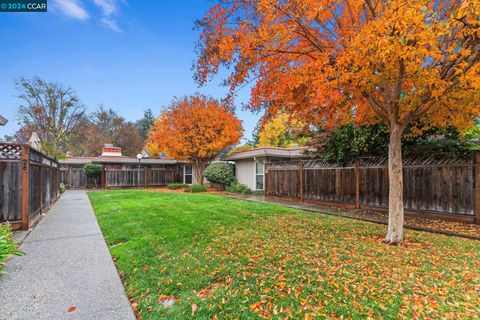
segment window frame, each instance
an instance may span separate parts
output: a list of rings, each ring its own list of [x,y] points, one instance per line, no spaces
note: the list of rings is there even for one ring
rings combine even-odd
[[[264,190],[265,186],[265,158],[254,158],[254,188],[256,191],[260,191]],[[262,165],[262,172],[261,174],[257,173],[257,163],[261,163]],[[262,187],[260,190],[258,187],[257,179],[258,181],[259,176],[262,176]]]
[[[183,167],[183,183],[185,184],[192,185],[193,183],[193,166],[188,164],[185,164]],[[187,176],[190,176],[190,179],[191,183],[187,183]],[[187,166],[190,167],[190,173],[187,173]]]

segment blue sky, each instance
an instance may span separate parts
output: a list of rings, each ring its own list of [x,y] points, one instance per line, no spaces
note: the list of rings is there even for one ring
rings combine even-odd
[[[223,97],[226,91],[219,83],[219,77],[200,89],[193,80],[191,66],[195,58],[194,49],[195,42],[198,38],[198,31],[193,30],[195,20],[201,17],[213,2],[205,0],[180,0],[176,1],[156,0],[48,0],[48,13],[0,13],[0,66],[0,113],[10,120],[6,127],[0,127],[0,136],[13,133],[17,129],[16,110],[19,103],[14,85],[14,78],[39,76],[47,80],[60,82],[75,89],[82,102],[92,111],[100,104],[111,107],[128,120],[135,120],[142,116],[144,109],[151,108],[156,115],[175,96],[199,92],[218,98]],[[246,138],[250,138],[259,116],[248,111],[241,111],[240,104],[248,100],[250,90],[242,89],[237,99],[237,116],[242,119]]]

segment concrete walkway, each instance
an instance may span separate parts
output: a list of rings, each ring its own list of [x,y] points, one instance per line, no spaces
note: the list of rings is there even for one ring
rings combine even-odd
[[[70,191],[66,192],[34,229],[26,238],[20,248],[27,256],[10,258],[5,269],[6,274],[0,275],[0,320],[29,319],[37,320],[49,319],[135,319],[121,282],[98,225],[85,191]],[[70,307],[75,307],[74,311],[68,312]]]

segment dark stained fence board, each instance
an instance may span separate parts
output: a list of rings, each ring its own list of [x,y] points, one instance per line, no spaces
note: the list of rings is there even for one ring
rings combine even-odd
[[[0,162],[0,222],[7,221],[21,221],[21,161],[6,161],[4,162]]]
[[[60,171],[60,181],[64,184],[66,188],[80,189],[88,187],[108,187],[116,188],[129,187],[162,186],[172,183],[183,183],[183,165],[176,164],[174,165],[162,165],[150,167],[141,167],[140,172],[140,181],[138,178],[138,168],[107,168],[95,178],[86,178],[83,167],[73,166],[63,166]]]
[[[143,180],[144,178],[143,169],[139,171],[130,169],[126,170],[112,170],[110,169],[106,171],[107,178],[108,184],[107,182],[107,187],[140,187],[144,184]]]
[[[430,155],[405,159],[403,168],[404,180],[404,205],[406,210],[474,216],[475,212],[475,163],[471,155],[459,158],[441,155]],[[303,199],[308,200],[349,204],[355,205],[357,195],[355,162],[344,167],[316,159],[302,161],[303,182]],[[358,162],[358,206],[388,208],[389,187],[388,174],[388,162],[386,158],[360,158]],[[284,197],[302,199],[299,183],[300,161],[291,161],[266,163],[266,188],[265,192],[266,196]]]
[[[60,183],[63,183],[66,188],[70,188],[69,181],[70,181],[69,176],[70,170],[69,172],[68,168],[61,168],[60,171]]]
[[[28,215],[29,219],[31,219],[38,214],[42,207],[41,202],[41,184],[42,166],[34,163],[30,163],[29,180],[29,191],[28,195],[29,199],[29,208]]]
[[[162,167],[158,167],[148,168],[147,173],[147,186],[163,186],[167,185],[171,183],[183,183],[183,167],[180,165],[167,165]]]
[[[58,162],[46,156],[40,152],[26,145],[0,143],[0,223],[8,222],[13,223],[21,223],[22,228],[28,228],[38,217],[42,210],[57,198],[59,194],[58,169]]]
[[[285,162],[267,163],[266,169],[268,173],[265,178],[267,180],[266,185],[268,186],[268,190],[266,190],[267,195],[281,197],[300,198],[300,167],[298,161],[294,161],[290,162]]]
[[[71,175],[70,180],[70,188],[75,189],[81,189],[86,187],[87,179],[83,168],[71,168],[70,175]]]

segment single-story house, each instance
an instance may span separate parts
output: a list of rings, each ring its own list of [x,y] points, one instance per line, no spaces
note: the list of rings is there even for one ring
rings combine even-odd
[[[304,153],[309,149],[306,147],[284,148],[276,147],[263,147],[261,148],[254,148],[233,153],[222,159],[224,161],[230,161],[235,163],[235,174],[239,183],[246,185],[253,190],[263,190],[265,179],[264,175],[265,169],[265,162],[286,161],[293,159],[300,159],[309,157]]]
[[[191,184],[196,183],[195,177],[192,166],[188,163],[164,157],[157,158],[151,157],[133,157],[123,156],[121,148],[107,144],[103,146],[101,155],[97,157],[68,157],[60,162],[61,181],[68,188],[82,188],[88,185],[96,184],[101,187],[158,186],[162,186],[171,183],[180,183]],[[95,163],[103,165],[103,171],[96,181],[90,182],[84,174],[84,166],[88,163]]]

